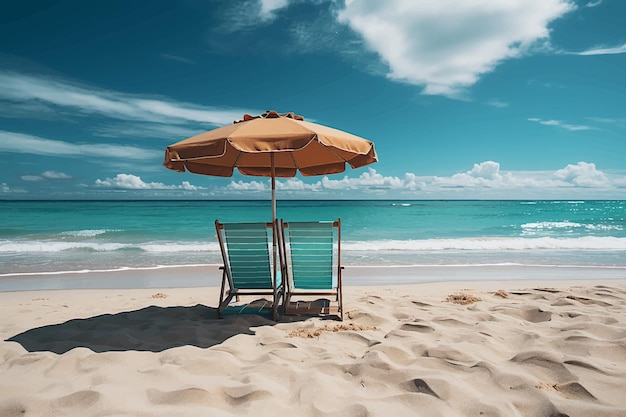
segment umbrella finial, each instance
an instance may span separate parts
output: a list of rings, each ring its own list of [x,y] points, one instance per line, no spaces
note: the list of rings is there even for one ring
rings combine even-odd
[[[265,112],[261,117],[268,118],[278,118],[282,115],[279,115],[277,111],[273,110],[269,110]]]
[[[253,116],[248,114],[244,114],[242,119],[234,121],[235,124],[252,120],[260,118],[268,119],[279,118],[283,117],[284,118],[289,118],[295,120],[304,121],[304,116],[297,115],[293,112],[283,113],[279,113],[274,110],[269,110],[264,113],[258,116]]]
[[[304,119],[304,117],[299,115],[297,115],[293,112],[288,112],[290,113],[282,114],[281,115],[281,116],[297,120],[303,121]]]

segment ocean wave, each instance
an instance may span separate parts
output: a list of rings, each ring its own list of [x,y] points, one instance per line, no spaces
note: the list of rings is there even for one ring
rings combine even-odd
[[[449,250],[476,251],[504,251],[554,249],[567,250],[626,250],[626,238],[586,236],[574,238],[535,237],[503,238],[492,237],[445,239],[401,240],[349,241],[342,242],[342,250],[359,252],[392,251],[444,251]],[[22,242],[0,241],[0,254],[15,254],[69,252],[111,252],[142,251],[148,253],[199,253],[203,252],[218,253],[220,249],[217,242],[180,242],[108,243],[90,242],[36,241]]]
[[[554,221],[546,221],[544,222],[534,222],[522,224],[520,227],[526,232],[530,232],[552,230],[577,229],[581,229],[595,231],[622,231],[624,226],[618,225],[596,224],[589,224],[566,221],[552,222]]]
[[[115,229],[87,229],[85,230],[79,230],[60,232],[61,235],[77,237],[93,237],[104,234],[114,232],[120,232],[123,230]]]
[[[172,242],[152,243],[116,243],[112,242],[108,243],[86,242],[40,241],[18,242],[4,241],[0,241],[0,253],[50,253],[68,251],[102,252],[125,251],[139,250],[140,251],[160,253],[187,252],[215,252],[219,251],[219,247],[217,243],[206,243],[200,242],[190,243]]]
[[[606,237],[587,237],[576,238],[552,238],[548,237],[536,238],[472,238],[450,239],[402,240],[386,240],[362,242],[352,241],[342,243],[342,250],[353,251],[426,251],[458,250],[469,251],[473,250],[490,251],[535,250],[549,249],[556,250],[626,250],[626,238]]]
[[[73,274],[107,273],[134,271],[149,271],[166,269],[189,268],[216,266],[220,266],[217,264],[182,264],[180,265],[160,265],[148,267],[123,267],[104,269],[90,269],[72,270],[54,271],[32,272],[2,273],[0,273],[0,277],[36,276],[47,276]]]

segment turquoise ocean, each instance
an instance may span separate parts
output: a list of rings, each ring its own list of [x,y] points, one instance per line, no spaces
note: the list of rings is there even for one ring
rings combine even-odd
[[[444,266],[451,265],[524,265],[626,268],[626,201],[290,201],[278,201],[278,217],[291,221],[342,219],[342,260],[345,265],[377,266],[388,265]],[[271,219],[270,201],[0,201],[0,278],[79,271],[108,271],[157,268],[188,265],[217,264],[221,261],[213,222],[267,221]]]

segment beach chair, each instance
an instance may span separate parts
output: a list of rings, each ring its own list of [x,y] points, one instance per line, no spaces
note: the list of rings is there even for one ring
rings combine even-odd
[[[280,249],[279,253],[280,257],[282,274],[284,283],[283,308],[283,314],[323,314],[336,315],[343,321],[342,273],[343,267],[340,262],[341,258],[341,234],[340,219],[335,221],[321,222],[286,222],[280,219]],[[330,300],[319,299],[311,301],[310,298],[323,295],[333,295],[337,306],[331,306]],[[306,301],[292,301],[292,297],[306,297]]]
[[[278,308],[280,299],[284,293],[280,272],[276,267],[276,259],[277,255],[272,249],[272,240],[276,235],[277,223],[221,223],[216,219],[215,225],[224,265],[219,268],[223,271],[218,311],[219,318],[235,296],[238,302],[240,296],[255,295],[271,296],[271,308],[272,316],[275,322],[278,318]]]

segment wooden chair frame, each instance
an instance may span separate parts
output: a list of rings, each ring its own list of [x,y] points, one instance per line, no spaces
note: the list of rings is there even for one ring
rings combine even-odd
[[[341,264],[341,219],[332,222],[332,227],[337,229],[337,235],[336,264],[333,260],[333,267],[336,267],[336,272],[337,286],[329,289],[300,289],[295,287],[289,268],[289,256],[287,248],[291,244],[290,240],[286,238],[285,231],[290,226],[290,222],[286,222],[281,219],[279,223],[279,244],[280,248],[279,253],[282,274],[283,290],[283,314],[336,314],[343,322],[343,302],[342,279],[342,271],[344,268]],[[300,312],[291,305],[291,298],[294,296],[317,296],[319,295],[334,295],[337,303],[337,308],[336,312],[332,310],[330,306],[321,309],[311,304],[306,308],[300,310]],[[301,223],[316,223],[314,222],[291,222],[292,226]]]
[[[235,296],[238,302],[241,296],[258,295],[268,295],[272,296],[272,317],[276,322],[278,319],[278,309],[280,301],[284,294],[284,278],[278,283],[278,266],[277,262],[278,232],[278,222],[258,223],[221,223],[216,219],[215,224],[219,244],[223,261],[223,265],[218,269],[222,270],[222,278],[219,302],[218,307],[218,317],[222,317],[222,314]],[[266,228],[272,229],[272,251],[268,250],[268,259],[271,277],[270,278],[271,284],[264,288],[252,288],[238,287],[236,283],[237,279],[234,276],[231,267],[228,248],[228,242],[225,234],[229,224],[232,225],[257,225],[264,224]],[[269,246],[269,240],[265,243]]]

